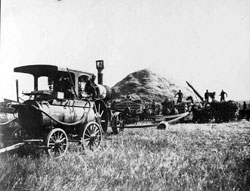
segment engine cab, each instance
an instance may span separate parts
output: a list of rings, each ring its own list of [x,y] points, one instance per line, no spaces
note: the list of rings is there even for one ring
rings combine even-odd
[[[16,67],[13,72],[17,72],[31,74],[34,78],[34,91],[28,92],[23,92],[24,95],[32,96],[34,100],[46,100],[55,98],[60,99],[71,99],[76,100],[74,99],[89,98],[98,98],[107,100],[111,98],[111,93],[110,89],[106,86],[98,84],[91,80],[95,78],[94,74],[70,69],[66,68],[60,68],[56,66],[52,65],[28,65],[26,66]],[[38,83],[40,77],[47,77],[48,81],[48,86],[45,90],[41,90]],[[89,86],[95,86],[93,87],[87,87]],[[91,94],[95,94],[94,96]]]

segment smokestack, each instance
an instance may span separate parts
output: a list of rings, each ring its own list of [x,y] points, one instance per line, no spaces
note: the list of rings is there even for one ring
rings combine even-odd
[[[97,75],[98,79],[98,84],[104,85],[103,84],[103,75],[102,71],[104,68],[104,61],[102,60],[96,60],[96,68],[98,72],[98,77]]]

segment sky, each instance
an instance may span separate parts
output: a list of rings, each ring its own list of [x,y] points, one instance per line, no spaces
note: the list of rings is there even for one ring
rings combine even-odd
[[[130,73],[141,69],[148,68],[163,76],[174,80],[184,85],[186,81],[190,82],[202,96],[207,89],[212,92],[216,90],[216,99],[219,100],[219,95],[222,89],[228,93],[227,99],[236,100],[250,100],[250,0],[244,0],[105,0],[3,0],[1,7],[1,53],[0,62],[1,66],[0,75],[0,97],[15,99],[15,79],[19,78],[19,86],[22,91],[31,83],[31,79],[13,72],[14,67],[33,64],[48,64],[95,73],[95,60],[104,60],[105,68],[103,72],[105,84],[111,87]]]

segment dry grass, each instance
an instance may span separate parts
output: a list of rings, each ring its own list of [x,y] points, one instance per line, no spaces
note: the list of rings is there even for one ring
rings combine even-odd
[[[250,123],[246,121],[218,124],[178,124],[170,126],[167,130],[157,130],[156,128],[140,129],[126,129],[122,134],[114,136],[110,136],[105,139],[101,150],[90,155],[86,155],[71,151],[61,158],[56,160],[50,159],[45,156],[38,158],[33,157],[3,156],[0,159],[0,189],[3,190],[107,190],[250,190]]]

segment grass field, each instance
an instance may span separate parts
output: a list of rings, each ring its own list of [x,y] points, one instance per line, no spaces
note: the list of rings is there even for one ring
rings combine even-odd
[[[158,130],[154,127],[145,129],[125,129],[123,133],[106,137],[100,150],[92,154],[88,155],[74,151],[69,151],[66,155],[59,159],[50,159],[45,156],[37,158],[31,156],[23,157],[19,157],[15,155],[1,156],[0,161],[0,190],[7,190],[76,190],[179,190],[250,190],[250,123],[246,121],[217,124],[179,124],[173,125],[165,130]]]

